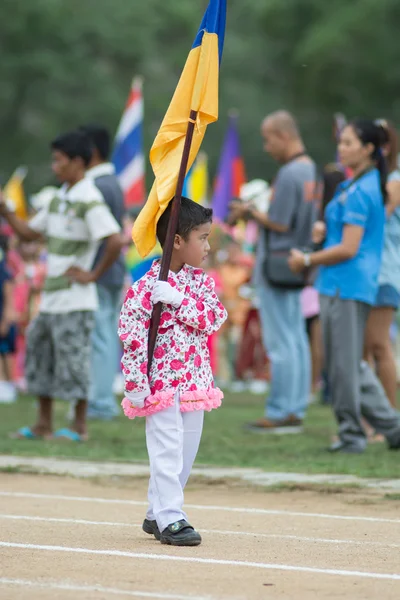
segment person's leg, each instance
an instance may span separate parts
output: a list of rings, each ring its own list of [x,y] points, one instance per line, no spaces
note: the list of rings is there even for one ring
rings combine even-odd
[[[244,380],[247,373],[251,368],[253,363],[254,345],[254,341],[251,324],[253,317],[254,309],[251,309],[248,314],[243,328],[240,344],[239,343],[237,354],[235,368],[235,376],[237,380]]]
[[[151,486],[147,518],[154,517],[161,532],[171,524],[186,518],[183,508],[183,492],[179,477],[183,467],[183,439],[184,435],[182,418],[179,403],[176,399],[172,407],[150,416],[146,420],[146,441],[150,464]]]
[[[400,419],[397,412],[391,405],[387,396],[380,382],[368,363],[363,361],[361,364],[360,374],[361,406],[361,411],[363,416],[369,425],[379,434],[385,435],[391,447],[400,448]],[[366,327],[368,316],[368,312],[362,304],[359,308],[360,315],[359,319],[364,322],[364,327]]]
[[[310,340],[311,350],[312,372],[312,384],[311,388],[313,393],[319,392],[322,376],[323,358],[321,324],[319,316],[315,316],[310,323]]]
[[[35,425],[30,429],[34,435],[41,436],[47,436],[52,434],[53,426],[53,414],[54,378],[54,350],[52,342],[50,324],[50,316],[46,314],[39,314],[32,322],[27,330],[26,337],[26,353],[25,374],[27,382],[27,388],[30,393],[38,396],[38,417]]]
[[[13,370],[13,363],[14,355],[10,353],[6,352],[4,353],[0,352],[0,403],[10,404],[16,401],[17,394],[17,390],[12,376]]]
[[[193,411],[193,412],[182,413],[183,429],[183,456],[182,469],[179,475],[179,479],[183,490],[184,489],[188,480],[199,448],[202,434],[204,418],[204,411]]]
[[[288,417],[290,413],[292,400],[299,377],[300,364],[294,364],[298,354],[293,325],[291,321],[293,304],[291,300],[290,293],[274,288],[263,282],[258,289],[260,301],[260,314],[263,340],[271,365],[271,379],[270,392],[266,402],[265,416],[272,421],[280,421]]]
[[[37,423],[33,429],[34,433],[41,435],[51,434],[53,427],[53,401],[51,397],[41,396],[38,399],[38,407],[39,411]]]
[[[364,451],[367,442],[361,421],[360,366],[362,357],[364,329],[362,314],[359,309],[360,303],[344,299],[321,296],[321,317],[325,359],[327,368],[333,409],[339,426],[339,436],[341,444],[355,451]]]
[[[290,408],[290,414],[301,420],[304,418],[309,401],[311,385],[311,367],[310,348],[307,336],[305,321],[302,312],[299,291],[290,291],[288,294],[288,301],[290,304],[290,316],[289,323],[292,337],[294,341],[296,354],[293,358],[293,384]]]
[[[98,284],[99,309],[95,314],[95,325],[92,335],[91,382],[88,409],[88,418],[111,419],[120,413],[113,390],[113,386],[116,373],[118,347],[117,332],[117,323],[120,306],[120,290],[111,289]]]
[[[155,520],[154,509],[154,490],[153,492],[154,484],[151,475],[150,476],[148,488],[148,506],[146,514],[146,518],[150,521],[154,521]],[[150,455],[150,451],[148,450],[149,455]],[[154,451],[151,452],[154,453]]]
[[[367,362],[363,362],[361,366],[361,379],[360,383],[361,389],[361,413],[367,422],[377,433],[385,436],[392,447],[400,448],[400,419],[398,414],[391,405],[379,380],[376,375]]]
[[[329,376],[329,370],[332,363],[330,359],[331,353],[331,336],[330,332],[331,328],[331,319],[329,309],[331,301],[331,298],[320,295],[319,299],[320,303],[320,313],[321,337],[321,344],[323,359],[323,370],[322,375],[323,387],[322,402],[325,404],[332,404],[330,389]],[[324,305],[324,309],[322,309],[322,304]]]
[[[94,317],[92,311],[76,311],[69,313],[51,315],[52,319],[51,326],[55,356],[54,396],[75,403],[75,415],[71,425],[71,430],[76,433],[83,439],[87,437],[87,425],[86,421],[87,405],[87,399],[89,391],[90,377],[91,336],[94,323]]]
[[[372,357],[380,380],[392,406],[396,408],[397,382],[397,374],[393,348],[390,338],[390,328],[393,320],[394,310],[392,307],[377,307],[372,309],[369,315],[367,324],[365,344],[365,357]]]

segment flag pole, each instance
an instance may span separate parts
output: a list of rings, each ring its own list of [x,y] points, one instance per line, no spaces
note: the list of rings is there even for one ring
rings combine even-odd
[[[171,213],[164,246],[160,269],[159,280],[163,281],[167,281],[172,255],[175,235],[177,230],[180,208],[182,194],[187,168],[192,140],[197,117],[197,111],[191,110],[188,123],[183,151],[178,176],[176,191],[172,204]],[[161,315],[162,303],[159,303],[154,306],[151,321],[148,343],[148,375],[150,372]]]

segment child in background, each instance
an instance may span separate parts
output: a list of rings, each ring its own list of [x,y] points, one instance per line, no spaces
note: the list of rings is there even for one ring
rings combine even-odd
[[[13,403],[16,399],[16,389],[12,380],[12,360],[15,349],[15,340],[16,334],[13,304],[13,287],[12,278],[6,266],[6,242],[2,239],[0,242],[0,403]]]
[[[146,533],[154,535],[161,543],[177,546],[198,546],[202,538],[187,521],[183,508],[183,492],[200,444],[204,413],[220,406],[223,393],[214,385],[207,345],[208,337],[220,328],[227,315],[214,290],[214,282],[201,268],[210,249],[208,239],[211,229],[212,211],[186,198],[182,198],[177,231],[175,236],[168,282],[159,281],[160,262],[156,260],[149,272],[129,289],[121,313],[119,336],[124,346],[123,369],[125,380],[125,395],[122,405],[126,416],[132,419],[139,416],[146,417],[146,437],[151,473],[148,493],[149,507],[142,527]],[[160,302],[164,303],[149,376],[148,371],[148,337],[153,306]],[[157,237],[164,248],[171,211],[171,203],[157,223]]]
[[[28,242],[19,240],[16,249],[21,260],[19,266],[15,279],[14,292],[14,305],[16,313],[17,323],[16,352],[14,367],[14,378],[20,390],[25,391],[26,386],[24,378],[24,369],[26,349],[26,343],[25,334],[29,323],[38,315],[40,298],[46,275],[46,267],[44,263],[40,261],[41,246],[39,242],[35,241]]]

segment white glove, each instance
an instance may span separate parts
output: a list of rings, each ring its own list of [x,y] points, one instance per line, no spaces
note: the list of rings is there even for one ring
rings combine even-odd
[[[128,399],[136,408],[143,408],[146,399],[151,393],[150,388],[146,388],[143,392],[129,392],[125,391],[124,393],[124,397]]]
[[[179,308],[182,303],[184,298],[184,294],[180,292],[175,288],[171,286],[168,282],[162,281],[157,281],[153,289],[153,293],[151,299],[153,304],[161,303],[170,305],[175,308]]]

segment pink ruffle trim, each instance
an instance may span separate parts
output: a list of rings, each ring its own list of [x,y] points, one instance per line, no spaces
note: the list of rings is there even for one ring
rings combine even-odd
[[[210,388],[207,390],[200,390],[183,392],[180,397],[180,408],[181,412],[189,412],[197,410],[204,410],[208,412],[221,406],[223,396],[223,392],[218,388]],[[137,408],[126,398],[123,399],[121,405],[125,414],[129,419],[133,419],[137,417],[146,417],[152,415],[172,406],[174,402],[175,390],[171,390],[166,392],[157,392],[147,398],[143,408]]]

